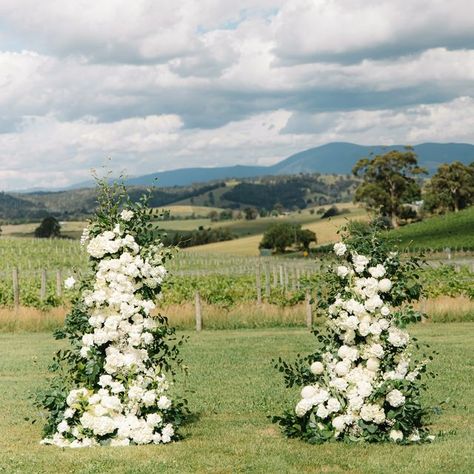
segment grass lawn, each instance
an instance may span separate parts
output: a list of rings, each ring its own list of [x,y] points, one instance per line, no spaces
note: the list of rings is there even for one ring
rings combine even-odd
[[[297,352],[307,353],[312,343],[312,335],[299,329],[250,330],[192,333],[184,355],[190,370],[187,386],[195,392],[188,397],[196,419],[184,428],[185,440],[166,446],[64,450],[39,445],[41,422],[32,425],[24,419],[35,415],[26,394],[45,383],[46,366],[58,344],[47,334],[0,334],[0,473],[132,473],[189,472],[254,473],[385,473],[474,473],[474,457],[472,446],[474,439],[474,387],[471,380],[474,363],[474,323],[417,325],[411,332],[440,352],[433,363],[439,378],[429,381],[428,404],[435,404],[449,397],[451,401],[440,416],[435,417],[434,432],[441,430],[447,433],[428,445],[403,447],[388,444],[379,446],[331,444],[312,446],[296,440],[286,440],[267,419],[267,415],[277,413],[297,400],[296,393],[285,391],[279,374],[271,367],[271,358],[279,356],[293,358]]]

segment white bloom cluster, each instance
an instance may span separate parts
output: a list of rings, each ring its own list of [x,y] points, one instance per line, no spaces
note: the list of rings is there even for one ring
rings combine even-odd
[[[393,384],[397,381],[414,381],[420,369],[409,372],[410,359],[406,347],[409,341],[409,334],[396,326],[392,318],[393,309],[389,305],[392,282],[387,276],[387,270],[383,264],[372,262],[370,257],[351,252],[344,243],[334,244],[335,254],[346,261],[335,266],[334,271],[341,280],[342,291],[328,309],[329,316],[328,323],[330,330],[341,343],[338,348],[324,354],[309,367],[315,381],[301,390],[301,400],[296,404],[295,412],[298,417],[303,417],[311,411],[320,422],[332,426],[336,437],[346,434],[356,438],[360,432],[360,421],[375,425],[386,433],[389,439],[401,442],[404,433],[390,429],[393,423],[388,417],[388,410],[404,406],[406,399],[404,393]]]
[[[112,231],[106,231],[88,240],[87,251],[94,258],[99,260],[92,289],[83,295],[83,302],[89,310],[90,331],[83,335],[80,353],[86,364],[98,354],[103,354],[103,372],[95,389],[83,387],[72,390],[67,397],[67,408],[54,436],[42,441],[46,444],[74,447],[86,447],[98,444],[108,444],[112,446],[122,446],[130,444],[169,443],[174,435],[174,428],[167,420],[167,413],[172,407],[172,402],[166,395],[169,385],[164,374],[151,361],[147,348],[155,342],[154,330],[157,324],[149,314],[155,307],[153,300],[143,299],[141,289],[156,289],[162,282],[166,274],[159,246],[140,248],[133,236],[117,225]],[[123,211],[120,218],[125,222],[133,218],[133,211]]]

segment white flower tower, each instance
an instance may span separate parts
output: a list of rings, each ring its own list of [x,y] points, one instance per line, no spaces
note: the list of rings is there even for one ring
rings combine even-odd
[[[97,219],[85,230],[82,240],[90,256],[94,274],[92,280],[84,285],[80,296],[66,322],[65,336],[70,338],[74,346],[67,354],[70,370],[67,392],[61,384],[62,396],[56,396],[54,403],[42,403],[51,413],[43,443],[64,447],[85,447],[97,445],[118,446],[169,443],[175,436],[175,425],[181,418],[183,405],[172,401],[168,395],[169,383],[163,369],[167,367],[163,352],[166,336],[172,333],[162,319],[151,317],[150,313],[155,307],[154,299],[159,294],[166,270],[163,264],[167,256],[166,250],[152,238],[146,229],[150,214],[144,206],[131,205],[120,213],[117,206],[111,206],[111,215],[99,214]]]
[[[374,237],[372,251],[366,254],[358,253],[360,245],[352,246],[351,241],[334,244],[334,251],[339,261],[333,268],[328,299],[326,332],[320,336],[321,349],[292,368],[292,374],[286,377],[288,387],[298,383],[305,383],[295,410],[275,419],[281,425],[288,436],[299,437],[313,443],[319,443],[332,439],[403,442],[408,443],[432,439],[422,423],[427,410],[422,409],[420,400],[421,374],[425,369],[425,363],[412,360],[409,332],[399,326],[418,320],[420,316],[409,306],[400,310],[399,304],[417,298],[409,295],[408,286],[416,266],[401,262],[397,253],[386,251],[382,242]],[[370,238],[362,247],[371,248]],[[414,293],[420,292],[421,288],[414,286]],[[284,364],[286,370],[291,366]]]

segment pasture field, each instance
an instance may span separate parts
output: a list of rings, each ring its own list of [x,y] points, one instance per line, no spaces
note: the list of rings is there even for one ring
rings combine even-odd
[[[268,217],[258,218],[254,220],[247,220],[243,219],[213,222],[209,219],[199,219],[194,221],[195,227],[190,228],[190,222],[186,220],[179,220],[159,222],[159,227],[168,230],[188,230],[197,229],[200,225],[213,228],[218,227],[224,227],[239,237],[245,237],[258,235],[260,238],[265,231],[271,224],[283,222],[293,224],[300,224],[305,228],[311,228],[311,225],[317,224],[324,225],[324,223],[331,222],[331,218],[322,220],[320,215],[314,212],[321,208],[327,209],[330,206],[318,206],[276,217]],[[352,203],[337,203],[338,209],[345,212],[339,217],[343,216],[352,218],[367,214],[363,209]],[[312,215],[310,211],[313,211]]]
[[[223,208],[204,206],[192,205],[170,205],[162,207],[169,211],[171,215],[183,217],[195,215],[196,216],[207,216],[211,211],[222,212]],[[161,210],[161,208],[158,209]]]
[[[337,230],[346,223],[348,219],[367,220],[368,216],[364,210],[359,208],[352,208],[348,213],[331,218],[325,219],[321,219],[317,216],[306,215],[298,216],[296,213],[292,218],[284,219],[266,218],[248,222],[245,227],[243,222],[239,232],[247,232],[253,234],[249,236],[227,241],[208,244],[189,248],[183,250],[199,253],[217,254],[247,256],[256,256],[260,253],[258,246],[262,239],[264,230],[270,223],[279,222],[300,223],[304,229],[309,229],[316,233],[318,245],[328,244],[338,240]],[[271,220],[261,227],[259,221]],[[229,227],[233,232],[234,230],[230,225]]]
[[[187,387],[191,410],[194,416],[183,429],[184,439],[177,443],[161,446],[68,450],[39,446],[42,420],[32,423],[38,416],[28,396],[46,383],[47,367],[53,352],[61,345],[48,334],[0,334],[0,472],[11,474],[79,473],[83,474],[110,473],[142,474],[163,472],[184,473],[315,473],[319,472],[365,474],[474,473],[474,454],[471,446],[474,436],[474,387],[472,383],[472,368],[474,364],[474,323],[416,325],[410,332],[438,352],[432,367],[439,377],[428,380],[427,405],[437,406],[444,401],[440,415],[433,415],[433,434],[441,433],[433,443],[418,446],[325,444],[313,446],[297,440],[287,440],[267,417],[276,414],[298,401],[297,390],[289,391],[284,388],[280,375],[272,366],[271,359],[281,356],[291,360],[296,354],[310,352],[314,338],[308,332],[301,329],[246,330],[192,333],[183,353],[189,372],[189,378],[179,377],[177,388]]]
[[[39,221],[34,223],[18,224],[10,224],[2,225],[2,230],[1,234],[6,237],[34,237],[34,230],[40,225]],[[85,227],[87,223],[83,221],[66,221],[60,222],[61,226],[61,232],[63,236],[74,239],[79,239],[82,233],[83,228]]]

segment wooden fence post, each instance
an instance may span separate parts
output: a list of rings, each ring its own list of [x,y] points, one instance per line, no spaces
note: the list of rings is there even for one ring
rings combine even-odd
[[[271,293],[270,280],[270,273],[268,265],[266,265],[265,268],[265,296],[268,302]]]
[[[13,299],[15,310],[18,310],[20,303],[20,294],[19,279],[19,275],[18,268],[15,267],[12,272],[13,288]]]
[[[47,280],[47,276],[46,271],[44,268],[41,272],[41,284],[40,297],[41,301],[44,301],[46,298],[46,293],[47,287],[46,289]]]
[[[202,320],[201,301],[200,296],[198,291],[196,291],[195,296],[195,311],[196,327],[196,331],[199,332],[202,330]]]
[[[280,284],[281,287],[284,287],[284,272],[283,267],[281,264],[279,267]]]
[[[261,279],[261,275],[260,268],[259,264],[256,268],[256,284],[257,300],[257,304],[261,305],[260,304],[262,303],[262,296]]]
[[[426,302],[425,298],[421,298],[419,304],[419,309],[421,313],[421,323],[426,323],[425,310],[426,312]]]
[[[61,270],[58,269],[56,273],[56,294],[59,299],[62,295],[62,289],[63,285],[62,278]]]
[[[311,330],[313,322],[312,314],[311,297],[311,296],[308,290],[306,293],[305,301],[306,315],[306,324],[307,328]]]

